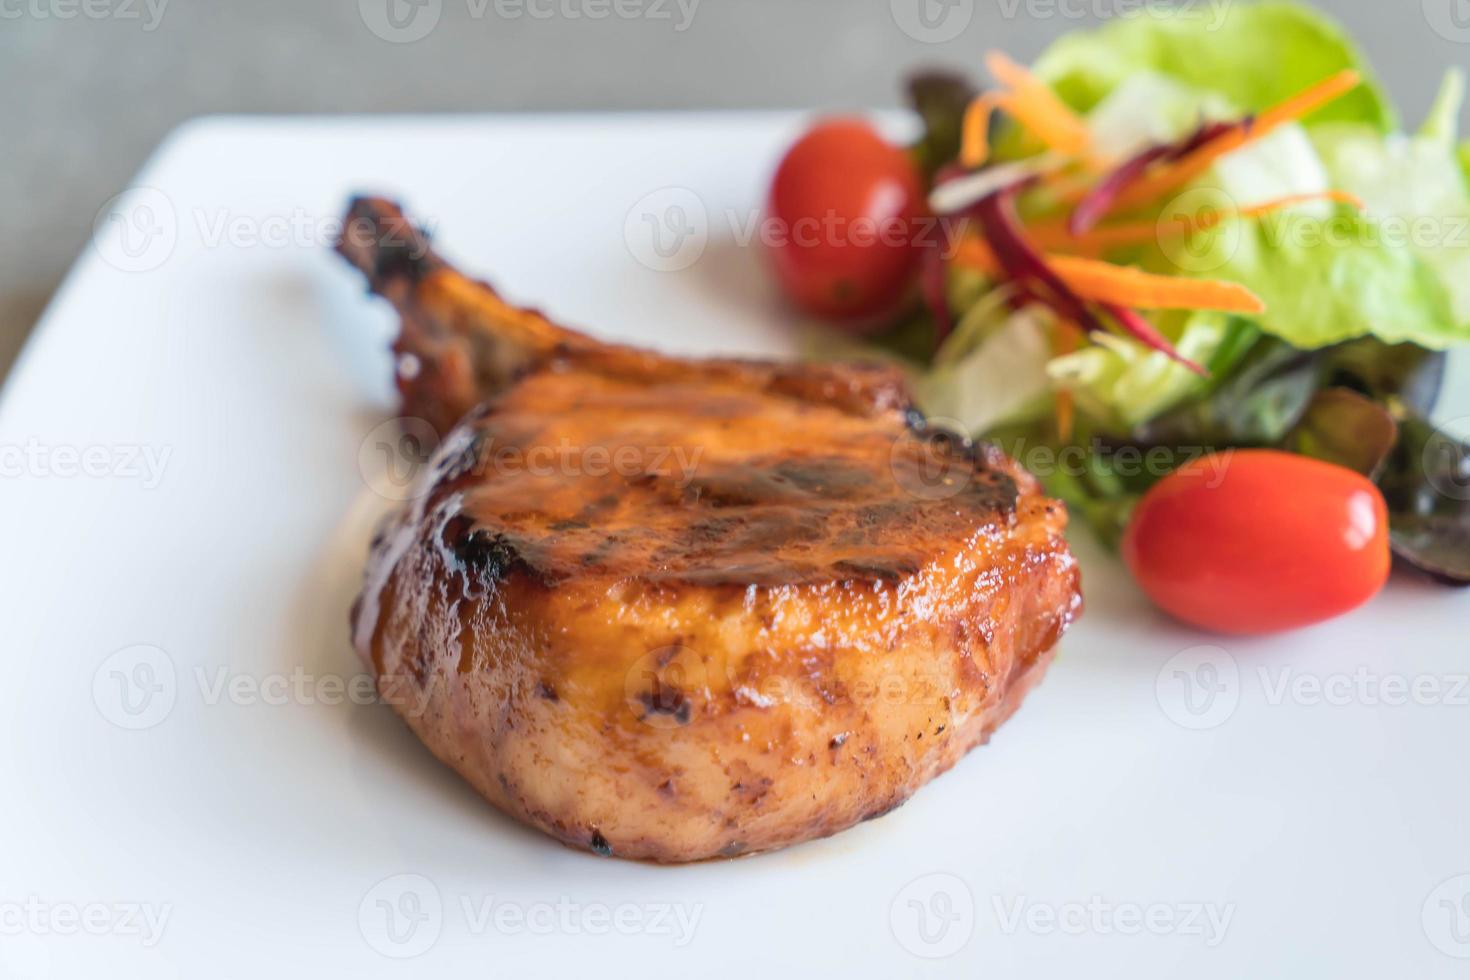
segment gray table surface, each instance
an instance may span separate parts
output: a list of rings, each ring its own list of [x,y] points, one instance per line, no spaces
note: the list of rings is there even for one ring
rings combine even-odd
[[[1144,0],[239,0],[0,0],[0,133],[5,141],[0,186],[7,205],[0,245],[0,372],[7,368],[73,258],[84,246],[99,205],[125,186],[163,135],[185,119],[208,113],[456,112],[768,107],[844,108],[893,105],[905,70],[925,63],[977,68],[981,52],[994,45],[1029,59],[1053,37],[1108,16],[1136,14]],[[1465,0],[1320,0],[1358,38],[1411,121],[1427,107],[1444,67],[1470,59],[1470,3]],[[1233,0],[1180,0],[1200,7]],[[931,28],[916,16],[926,4]]]

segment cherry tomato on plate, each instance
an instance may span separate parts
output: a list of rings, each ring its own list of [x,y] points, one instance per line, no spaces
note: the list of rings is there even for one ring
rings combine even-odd
[[[919,174],[906,151],[884,139],[869,123],[853,119],[835,119],[817,123],[791,147],[777,168],[769,194],[763,239],[768,243],[777,280],[789,298],[801,309],[819,316],[836,319],[876,318],[897,308],[914,280],[925,233],[923,193]]]
[[[1380,491],[1368,479],[1349,469],[1294,454],[1263,449],[1211,455],[1184,465],[1150,489],[1137,506],[1123,539],[1122,557],[1147,595],[1161,608],[1187,623],[1227,634],[1262,634],[1297,628],[1332,618],[1365,603],[1384,586],[1391,564],[1386,506]]]

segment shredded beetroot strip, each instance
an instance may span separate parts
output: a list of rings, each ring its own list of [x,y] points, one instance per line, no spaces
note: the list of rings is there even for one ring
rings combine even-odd
[[[953,320],[949,307],[946,283],[946,265],[944,256],[947,251],[947,243],[942,243],[925,248],[919,259],[919,283],[921,298],[930,311],[935,323],[935,342],[936,346],[944,341],[953,330]]]
[[[1164,353],[1174,360],[1200,376],[1208,376],[1208,371],[1200,364],[1182,356],[1162,334],[1145,318],[1132,309],[1104,303],[1103,309],[1111,316],[1133,337],[1150,348]]]
[[[1189,136],[1173,144],[1160,144],[1147,148],[1117,167],[1101,180],[1075,207],[1069,218],[1068,229],[1073,236],[1080,236],[1091,230],[1109,211],[1120,194],[1157,162],[1172,162],[1237,129],[1249,129],[1254,119],[1248,116],[1239,121],[1204,123]]]
[[[1168,157],[1171,151],[1169,147],[1160,145],[1148,148],[1119,166],[1102,179],[1075,207],[1069,218],[1068,229],[1073,236],[1080,236],[1091,230],[1110,208],[1120,192],[1145,172],[1153,164]]]
[[[1104,329],[1086,305],[1047,264],[1041,252],[1026,239],[1015,209],[1015,198],[1022,186],[1016,185],[985,198],[973,207],[973,212],[980,224],[981,230],[1004,272],[1032,297],[1054,308],[1065,318],[1071,320],[1090,332]]]
[[[978,202],[972,210],[991,249],[1002,269],[1027,295],[1051,308],[1064,319],[1073,322],[1089,333],[1104,332],[1106,328],[1088,306],[1048,264],[1042,252],[1026,239],[1015,206],[1015,198],[1024,185],[1014,185]],[[1135,311],[1110,304],[1101,304],[1103,310],[1113,317],[1124,330],[1149,348],[1160,351],[1199,374],[1207,374],[1203,367],[1183,357],[1155,327]]]

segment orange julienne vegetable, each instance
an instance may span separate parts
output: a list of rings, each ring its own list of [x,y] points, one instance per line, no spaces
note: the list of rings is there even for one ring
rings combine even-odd
[[[1075,399],[1071,391],[1063,389],[1056,392],[1055,407],[1058,435],[1063,442],[1070,442],[1075,424]],[[1084,333],[1078,325],[1066,320],[1057,321],[1053,342],[1053,355],[1064,356],[1077,350],[1083,339]]]
[[[1079,296],[1096,301],[1144,309],[1195,309],[1258,314],[1266,310],[1263,301],[1248,289],[1232,282],[1157,275],[1135,268],[1120,266],[1093,259],[1061,255],[1047,255],[1047,263]]]
[[[1361,76],[1357,71],[1346,70],[1332,76],[1262,113],[1248,126],[1244,125],[1208,143],[1174,163],[1128,187],[1119,194],[1109,210],[1121,210],[1149,203],[1183,186],[1210,169],[1221,157],[1260,140],[1284,125],[1299,119],[1350,92],[1360,84]]]
[[[1189,279],[1151,274],[1140,270],[1073,256],[1046,254],[1045,261],[1068,287],[1083,299],[1133,308],[1218,310],[1227,312],[1258,313],[1265,310],[1264,303],[1250,290],[1232,282]],[[980,238],[966,237],[959,242],[953,259],[957,262],[994,275],[1000,269],[988,245]]]
[[[1290,207],[1319,200],[1350,205],[1359,210],[1364,208],[1363,200],[1347,191],[1329,190],[1288,195],[1235,210],[1225,209],[1201,216],[1198,220],[1165,225],[1157,221],[1130,222],[1098,227],[1080,236],[1074,236],[1067,230],[1065,218],[1034,224],[1028,229],[1034,241],[1046,248],[1058,248],[1087,253],[1094,253],[1114,248],[1148,244],[1168,238],[1174,238],[1210,229],[1230,218],[1255,218]]]
[[[1012,91],[994,95],[994,101],[1052,149],[1072,155],[1082,154],[1091,142],[1090,133],[1084,121],[1053,92],[1051,88],[1026,69],[997,50],[986,55],[986,65],[994,76],[1004,84],[1010,86]]]
[[[968,169],[974,169],[983,165],[989,157],[989,132],[991,117],[998,104],[992,94],[983,94],[971,102],[964,115],[962,128],[961,165]]]

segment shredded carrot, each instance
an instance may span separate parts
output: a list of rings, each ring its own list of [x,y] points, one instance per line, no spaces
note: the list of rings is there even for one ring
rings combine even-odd
[[[1110,210],[1124,210],[1149,203],[1183,186],[1209,170],[1221,157],[1260,140],[1286,124],[1301,118],[1355,89],[1362,82],[1359,72],[1348,70],[1335,74],[1259,115],[1250,125],[1243,125],[1207,143],[1188,155],[1130,186],[1120,193]]]
[[[1170,223],[1158,221],[1130,222],[1098,227],[1081,236],[1073,236],[1067,231],[1065,218],[1035,223],[1028,230],[1034,241],[1043,247],[1060,249],[1091,255],[1115,248],[1143,245],[1208,230],[1228,219],[1236,217],[1253,218],[1312,201],[1327,201],[1349,205],[1359,210],[1364,208],[1362,200],[1351,193],[1339,189],[1285,196],[1235,210],[1224,209],[1200,215],[1197,219]]]
[[[957,263],[993,275],[997,273],[1000,267],[988,243],[981,237],[974,235],[968,235],[958,239],[952,259]]]
[[[993,51],[986,55],[986,65],[994,76],[1012,90],[994,95],[995,104],[1013,116],[1049,148],[1071,155],[1083,155],[1092,140],[1084,121],[1057,96],[1052,89],[1029,71],[1000,52]]]
[[[1080,296],[1090,300],[1138,309],[1196,309],[1243,313],[1261,313],[1266,305],[1253,292],[1238,284],[1224,281],[1202,280],[1149,273],[1142,270],[1075,256],[1047,255],[1047,261],[1061,278]]]
[[[1075,398],[1070,390],[1062,390],[1057,392],[1055,400],[1055,412],[1059,439],[1064,442],[1070,441],[1073,433],[1075,420]],[[1083,339],[1084,333],[1079,326],[1069,320],[1062,320],[1057,322],[1053,339],[1053,352],[1055,356],[1064,356],[1077,350]]]
[[[960,158],[961,165],[968,169],[978,168],[985,163],[989,155],[989,134],[991,118],[997,105],[994,95],[987,93],[979,96],[970,103],[963,117],[961,153]]]
[[[1082,299],[1141,309],[1199,309],[1246,313],[1261,313],[1265,304],[1250,290],[1231,282],[1193,279],[1148,273],[1141,270],[1075,256],[1046,254],[1045,261],[1062,281]],[[957,243],[953,261],[992,275],[998,274],[1000,266],[987,243],[975,236],[966,236]]]

